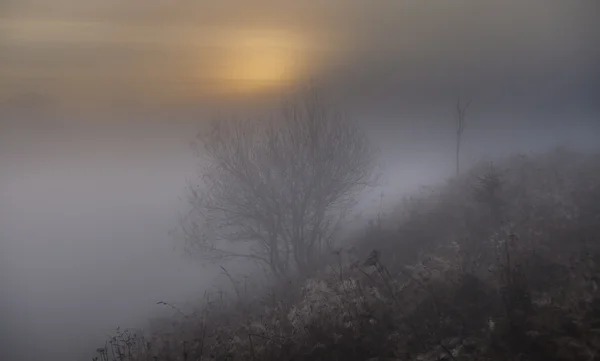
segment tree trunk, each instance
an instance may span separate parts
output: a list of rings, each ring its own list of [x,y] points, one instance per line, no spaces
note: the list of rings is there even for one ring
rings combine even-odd
[[[456,176],[458,176],[460,172],[460,147],[461,137],[461,133],[459,130],[457,133],[456,156]]]

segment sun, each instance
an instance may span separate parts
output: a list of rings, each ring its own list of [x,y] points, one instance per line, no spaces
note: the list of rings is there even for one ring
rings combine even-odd
[[[278,49],[244,49],[236,56],[231,59],[231,64],[228,70],[231,72],[231,78],[237,80],[245,82],[279,82],[289,80],[292,76],[291,67],[293,59],[290,55]]]
[[[223,50],[223,55],[219,57],[216,76],[222,85],[224,91],[247,93],[257,92],[282,87],[293,82],[302,76],[302,68],[306,61],[306,53],[304,43],[300,37],[281,31],[238,31],[227,34],[222,38]]]

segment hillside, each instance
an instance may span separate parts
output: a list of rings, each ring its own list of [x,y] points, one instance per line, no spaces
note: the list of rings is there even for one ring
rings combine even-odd
[[[515,156],[479,164],[459,177],[418,192],[330,256],[330,262],[309,275],[265,288],[244,279],[231,279],[231,290],[207,294],[197,311],[158,321],[142,333],[121,329],[104,347],[97,350],[97,360],[497,360],[596,360],[600,358],[600,198],[600,154],[586,154],[559,149],[544,154]]]

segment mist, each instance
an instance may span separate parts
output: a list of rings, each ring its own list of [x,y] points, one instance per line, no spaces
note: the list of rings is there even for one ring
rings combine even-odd
[[[188,123],[181,127],[81,126],[59,131],[38,133],[29,128],[20,131],[18,139],[4,135],[0,200],[3,206],[0,227],[2,242],[2,337],[5,358],[13,360],[44,358],[48,360],[82,359],[103,342],[107,334],[118,326],[141,327],[151,318],[163,314],[165,308],[155,304],[160,300],[183,306],[220,282],[218,268],[185,257],[181,246],[168,232],[178,227],[177,219],[186,209],[184,198],[186,181],[195,177],[195,159],[187,144],[194,136]],[[425,185],[435,184],[453,175],[453,104],[440,104],[432,110],[405,112],[395,106],[354,109],[352,118],[367,130],[379,150],[382,176],[379,187],[364,195],[356,212],[362,214],[364,222],[379,212],[393,208],[401,198]],[[600,125],[594,112],[508,112],[504,114],[473,104],[465,137],[463,157],[466,167],[486,157],[543,151],[559,146],[597,151],[600,138]],[[245,265],[233,265],[243,271]]]
[[[105,335],[119,325],[143,325],[146,320],[163,312],[156,302],[164,300],[181,305],[199,295],[217,281],[219,270],[213,266],[203,267],[192,259],[186,258],[169,231],[177,227],[177,216],[186,209],[183,199],[186,180],[194,177],[194,160],[188,146],[189,134],[181,132],[176,136],[166,137],[164,132],[123,132],[107,131],[99,138],[98,132],[80,133],[75,143],[62,134],[38,138],[33,134],[4,152],[0,199],[3,205],[1,218],[3,298],[3,338],[9,359],[67,359],[78,357],[102,343]],[[362,121],[381,150],[382,173],[381,186],[365,197],[357,211],[368,217],[385,208],[393,207],[401,197],[423,185],[436,183],[452,175],[452,122],[443,122],[424,112],[421,125],[397,124],[398,113],[379,114],[374,111],[361,119],[379,119],[378,123]],[[598,146],[600,128],[594,117],[575,114],[579,121],[564,122],[565,115],[554,119],[544,114],[538,115],[539,126],[532,120],[519,128],[514,125],[491,128],[477,123],[496,124],[483,110],[473,110],[465,142],[465,161],[474,163],[482,157],[545,150],[560,145],[591,149]],[[384,204],[380,204],[380,192],[385,194]]]
[[[383,2],[380,6],[350,0],[275,6],[266,0],[251,6],[239,1],[167,3],[150,0],[137,8],[114,1],[103,2],[62,0],[53,8],[39,1],[0,2],[0,290],[0,358],[8,360],[88,360],[115,327],[143,327],[148,320],[166,313],[159,301],[185,306],[222,281],[220,267],[185,256],[181,242],[171,234],[186,209],[186,182],[197,178],[196,161],[188,142],[214,114],[256,115],[279,106],[278,100],[298,83],[310,78],[323,87],[348,118],[366,130],[380,154],[377,160],[382,177],[378,186],[361,196],[356,211],[364,222],[351,224],[357,230],[380,212],[394,208],[401,198],[426,185],[440,183],[454,175],[455,103],[458,98],[470,102],[461,153],[461,167],[466,168],[485,158],[544,151],[561,146],[589,151],[600,151],[600,81],[597,6],[591,2],[536,1],[527,7],[514,0],[493,5],[472,1],[457,1],[455,6],[416,2]],[[234,272],[251,272],[248,263],[233,263],[226,266]]]

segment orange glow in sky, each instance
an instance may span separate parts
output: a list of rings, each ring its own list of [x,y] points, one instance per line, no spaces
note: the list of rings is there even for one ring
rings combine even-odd
[[[417,89],[459,88],[467,85],[494,84],[509,78],[519,82],[528,77],[534,81],[551,77],[569,82],[576,75],[585,80],[597,65],[596,26],[592,2],[548,0],[482,2],[477,0],[425,1],[304,0],[300,1],[263,0],[0,0],[0,103],[23,94],[34,94],[67,107],[88,106],[187,104],[210,98],[228,101],[228,96],[263,94],[278,91],[297,81],[316,79],[340,88],[365,93],[369,80],[374,90],[400,88],[413,95]]]

